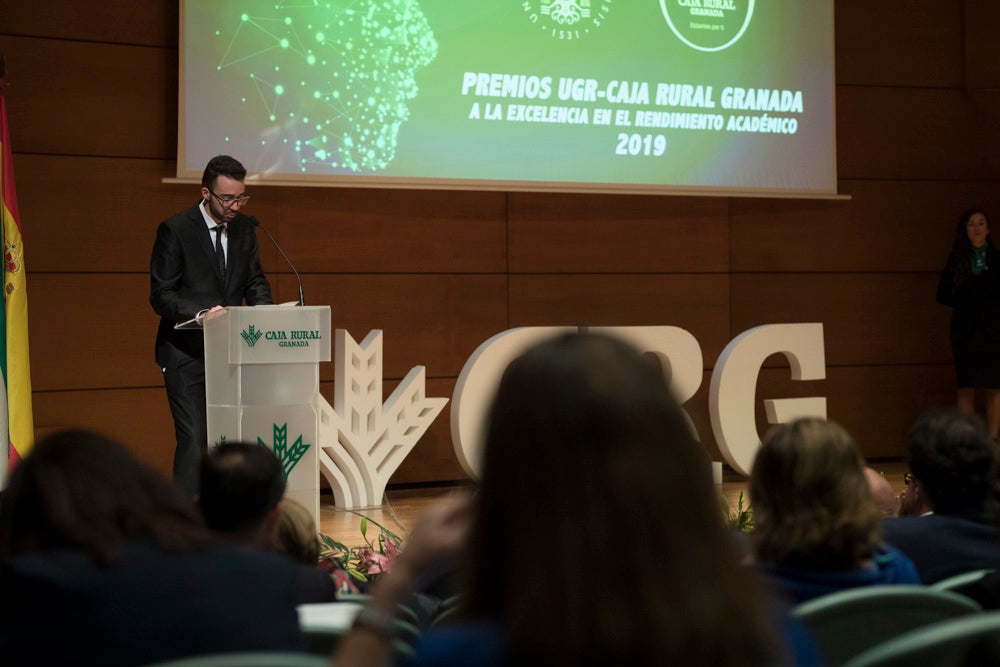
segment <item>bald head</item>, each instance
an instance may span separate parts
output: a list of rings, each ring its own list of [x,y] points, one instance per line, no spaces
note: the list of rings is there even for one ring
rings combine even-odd
[[[865,475],[871,492],[872,498],[881,517],[895,517],[898,513],[898,499],[891,485],[886,478],[877,471],[870,467],[865,467]]]

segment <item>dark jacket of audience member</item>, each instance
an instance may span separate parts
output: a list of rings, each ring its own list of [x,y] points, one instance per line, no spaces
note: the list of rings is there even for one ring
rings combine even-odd
[[[282,500],[287,486],[280,462],[271,450],[264,446],[243,442],[227,442],[214,447],[203,457],[200,473],[198,504],[208,528],[224,539],[253,548],[277,552]],[[299,562],[296,595],[297,603],[308,603],[334,601],[337,587],[329,573],[321,569],[315,557],[309,564]],[[286,554],[291,560],[295,554]]]
[[[909,516],[885,520],[884,527],[886,541],[904,551],[915,563],[924,584],[929,584],[970,570],[1000,567],[1000,529],[989,505],[997,473],[995,446],[981,418],[961,414],[953,409],[928,412],[916,422],[909,432],[909,466],[913,478],[911,483],[934,513],[924,516]]]
[[[765,437],[752,468],[749,488],[756,526],[752,539],[759,567],[796,603],[848,588],[887,584],[917,584],[919,580],[913,563],[897,550],[882,544],[879,512],[872,498],[863,460],[855,444],[846,431],[835,423],[813,418],[804,418],[771,430]]]
[[[0,515],[0,665],[137,665],[200,653],[246,650],[298,650],[303,644],[294,602],[296,568],[284,557],[216,543],[190,500],[163,475],[138,460],[121,445],[89,431],[68,431],[41,440],[11,474]]]

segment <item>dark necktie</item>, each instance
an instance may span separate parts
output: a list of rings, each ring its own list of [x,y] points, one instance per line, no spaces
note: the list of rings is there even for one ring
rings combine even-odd
[[[225,229],[225,225],[218,225],[211,230],[216,233],[215,246],[215,250],[217,263],[221,276],[225,279],[226,269],[226,261],[225,254],[222,243],[222,234]]]

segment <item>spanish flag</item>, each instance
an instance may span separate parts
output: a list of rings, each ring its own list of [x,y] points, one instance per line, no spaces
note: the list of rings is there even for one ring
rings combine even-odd
[[[0,457],[0,488],[4,485],[7,469],[12,467],[28,453],[33,443],[33,423],[28,338],[28,312],[23,245],[15,189],[12,152],[9,139],[7,115],[2,80],[0,80],[0,213],[2,213],[3,283],[4,308],[0,312],[0,367],[2,371],[2,402],[0,406],[0,422],[7,434],[8,448],[6,457]]]

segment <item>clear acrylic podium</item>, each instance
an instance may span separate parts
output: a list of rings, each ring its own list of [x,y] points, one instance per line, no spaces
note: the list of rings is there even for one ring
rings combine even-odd
[[[226,441],[242,441],[261,444],[273,450],[281,462],[287,482],[286,495],[308,508],[319,526],[319,478],[320,422],[319,362],[331,360],[330,310],[329,306],[274,306],[230,307],[204,319],[204,328],[208,442],[210,448]]]

